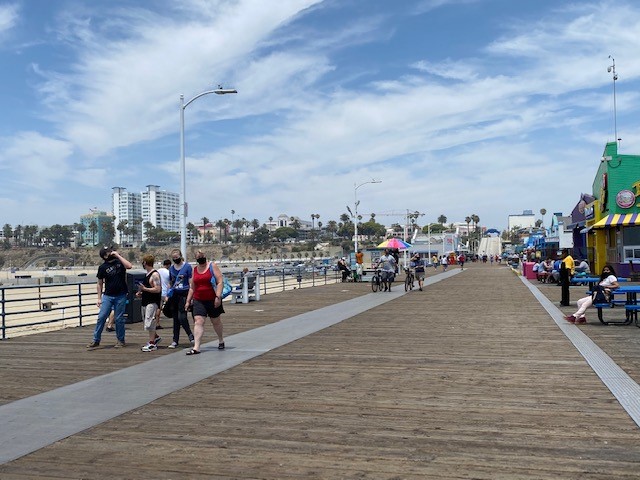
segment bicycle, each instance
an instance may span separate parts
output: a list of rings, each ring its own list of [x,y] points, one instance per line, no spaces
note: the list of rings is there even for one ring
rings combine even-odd
[[[382,291],[382,287],[381,270],[377,269],[374,273],[371,280],[371,287],[373,292],[375,292]]]
[[[406,273],[405,282],[405,291],[413,290],[414,286],[414,275],[410,268],[405,268],[405,275]]]

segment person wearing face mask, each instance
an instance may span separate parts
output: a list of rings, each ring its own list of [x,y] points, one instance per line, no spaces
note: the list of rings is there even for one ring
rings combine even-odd
[[[169,269],[170,277],[170,285],[172,286],[174,299],[173,300],[173,342],[167,347],[172,349],[178,347],[181,327],[188,336],[190,342],[193,344],[194,338],[189,322],[186,309],[186,301],[189,290],[189,286],[193,273],[192,267],[183,260],[182,252],[178,249],[171,250],[171,257],[173,264]]]
[[[186,302],[186,309],[191,305],[193,309],[195,342],[192,348],[185,353],[189,355],[200,354],[200,347],[204,331],[204,323],[208,315],[218,337],[218,350],[225,350],[225,345],[223,335],[223,325],[220,317],[224,310],[222,302],[223,276],[218,266],[213,262],[207,262],[207,258],[202,251],[197,251],[196,256],[197,265],[190,280],[190,287]],[[215,291],[211,282],[213,276],[215,276],[216,284]]]
[[[98,269],[97,276],[97,305],[99,309],[97,324],[94,331],[93,340],[86,348],[92,349],[98,347],[101,341],[101,336],[106,321],[113,309],[114,313],[117,342],[115,348],[125,347],[125,321],[124,314],[128,289],[126,281],[126,270],[133,268],[131,263],[110,247],[103,247],[99,253],[104,262]]]
[[[601,289],[608,301],[610,298],[611,290],[619,288],[618,280],[612,265],[606,264],[603,268],[597,288]],[[588,308],[593,305],[593,301],[596,294],[595,288],[593,294],[580,299],[577,302],[578,309],[574,314],[564,317],[568,322],[576,324],[583,324],[587,323],[585,313]]]

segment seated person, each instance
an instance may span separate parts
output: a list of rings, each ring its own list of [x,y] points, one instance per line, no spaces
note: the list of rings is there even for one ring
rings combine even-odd
[[[539,272],[541,263],[537,260],[535,260],[535,262],[532,268],[532,271],[535,273],[537,281],[538,280],[540,280]]]
[[[562,263],[560,259],[558,259],[553,262],[552,272],[550,277],[552,282],[557,283],[559,284],[560,278],[560,267],[561,263]]]
[[[548,280],[551,276],[551,275],[553,268],[553,263],[550,257],[547,257],[545,261],[543,262],[542,263],[542,270],[541,274],[545,276],[544,277],[543,281],[548,281]]]
[[[618,282],[613,267],[607,264],[603,267],[602,272],[600,277],[600,281],[598,285],[604,289],[605,296],[609,297],[611,290],[619,288]],[[595,295],[595,291],[592,295],[581,298],[577,302],[578,310],[573,314],[566,317],[565,318],[568,322],[578,324],[586,324],[585,310],[593,304],[593,298]]]
[[[575,270],[576,274],[580,274],[582,276],[587,276],[591,273],[589,265],[585,258],[575,267]]]
[[[254,276],[252,275],[247,267],[244,267],[241,273],[240,278],[240,284],[236,287],[234,288],[237,290],[242,290],[244,283],[244,277],[247,276]]]

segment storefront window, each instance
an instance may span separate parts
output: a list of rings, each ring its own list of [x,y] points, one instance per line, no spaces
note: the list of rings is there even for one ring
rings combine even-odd
[[[627,227],[623,229],[624,258],[624,262],[632,261],[636,262],[640,262],[640,227],[635,226],[633,227]]]

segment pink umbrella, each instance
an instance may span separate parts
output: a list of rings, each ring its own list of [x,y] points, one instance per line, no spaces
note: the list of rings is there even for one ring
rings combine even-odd
[[[403,250],[408,249],[412,247],[412,245],[400,239],[393,237],[395,238],[388,239],[378,245],[378,248],[390,248],[394,249]]]

